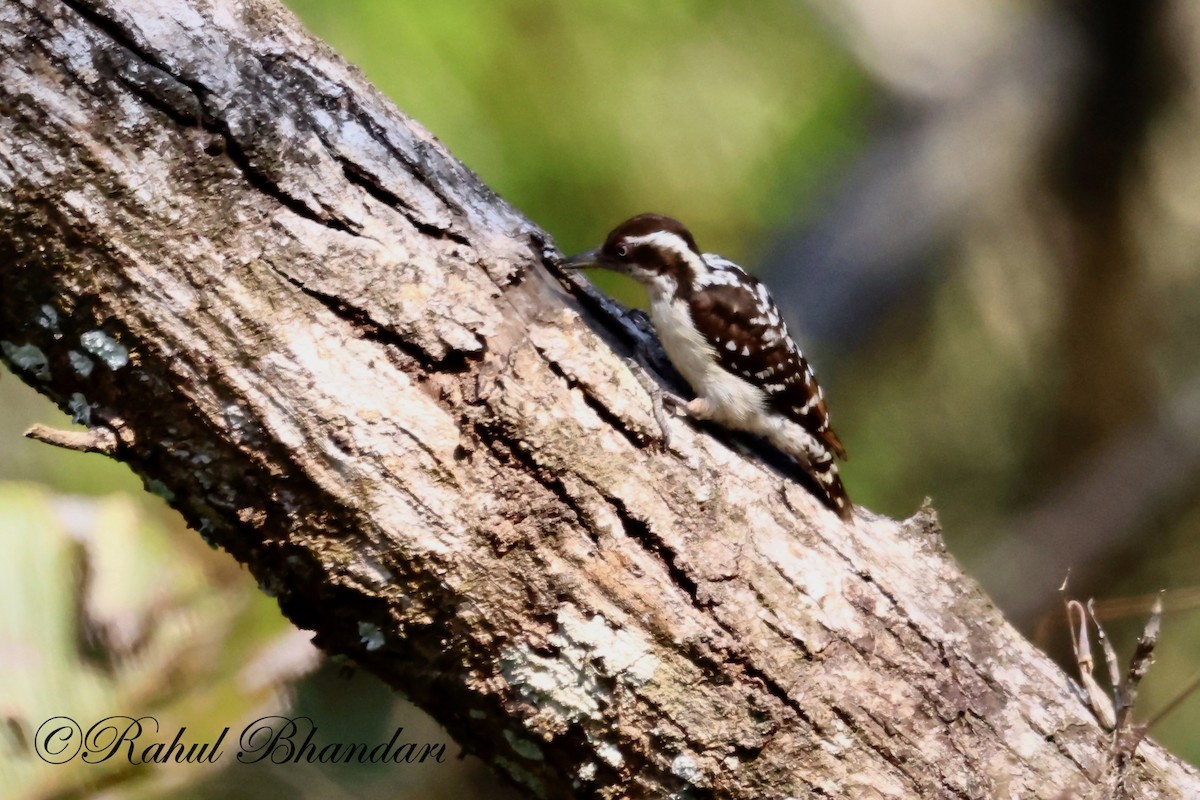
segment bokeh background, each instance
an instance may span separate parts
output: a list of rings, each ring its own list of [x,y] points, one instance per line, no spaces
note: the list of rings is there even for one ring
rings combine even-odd
[[[704,248],[731,257],[767,280],[817,370],[851,457],[844,474],[853,498],[877,512],[907,517],[929,496],[941,515],[948,547],[1024,632],[1066,664],[1070,659],[1059,588],[1069,568],[1072,595],[1093,598],[1119,651],[1127,657],[1155,592],[1165,588],[1166,615],[1157,664],[1144,685],[1139,717],[1150,718],[1188,684],[1200,665],[1200,20],[1200,5],[1186,0],[1004,2],[939,0],[760,0],[754,4],[696,0],[290,0],[294,12],[569,252],[591,246],[624,217],[651,209],[684,219]],[[0,669],[0,786],[17,798],[280,796],[388,798],[497,797],[496,780],[431,722],[369,676],[320,656],[231,558],[209,548],[121,465],[24,441],[20,433],[34,421],[66,425],[64,416],[6,372],[0,383]],[[268,713],[309,714],[331,739],[378,741],[399,724],[413,740],[447,742],[447,763],[381,767],[313,766],[135,769],[116,765],[49,768],[28,756],[29,723],[56,715],[155,714],[169,731],[184,724],[200,738]],[[1180,756],[1200,764],[1200,696],[1184,700],[1151,733]],[[631,305],[644,302],[634,287],[596,275],[603,288]]]

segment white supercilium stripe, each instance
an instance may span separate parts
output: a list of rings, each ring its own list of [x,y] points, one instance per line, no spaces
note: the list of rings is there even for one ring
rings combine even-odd
[[[697,282],[709,274],[709,268],[702,258],[693,251],[682,238],[675,234],[667,231],[657,231],[643,236],[631,237],[625,240],[629,245],[634,246],[649,244],[663,250],[672,252],[678,255],[689,265]]]

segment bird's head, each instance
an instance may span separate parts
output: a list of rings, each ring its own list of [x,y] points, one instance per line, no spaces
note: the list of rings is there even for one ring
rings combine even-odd
[[[648,286],[660,283],[665,279],[678,286],[690,283],[696,272],[703,269],[701,255],[691,234],[680,222],[670,217],[656,214],[641,214],[622,223],[610,232],[602,246],[575,255],[565,261],[562,266],[567,269],[578,269],[592,267],[608,269],[633,278]]]

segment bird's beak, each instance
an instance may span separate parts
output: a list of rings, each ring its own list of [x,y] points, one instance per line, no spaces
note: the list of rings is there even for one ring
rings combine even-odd
[[[579,253],[564,260],[561,265],[564,270],[574,270],[592,267],[603,267],[607,266],[601,253],[601,248],[596,248]]]

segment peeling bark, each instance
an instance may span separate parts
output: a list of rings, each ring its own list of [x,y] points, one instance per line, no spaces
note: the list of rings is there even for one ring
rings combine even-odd
[[[537,797],[1014,797],[1100,796],[1110,741],[1081,704],[1074,683],[1013,630],[945,552],[931,510],[900,523],[862,511],[846,526],[745,442],[671,418],[671,449],[659,449],[650,399],[624,359],[645,335],[644,321],[554,274],[551,242],[273,2],[6,0],[0,7],[0,332],[5,360],[29,383],[115,438],[115,451],[205,537],[248,566],[291,618],[328,651],[349,655],[427,708],[457,739]],[[1125,780],[1132,798],[1200,796],[1200,774],[1147,742]]]

